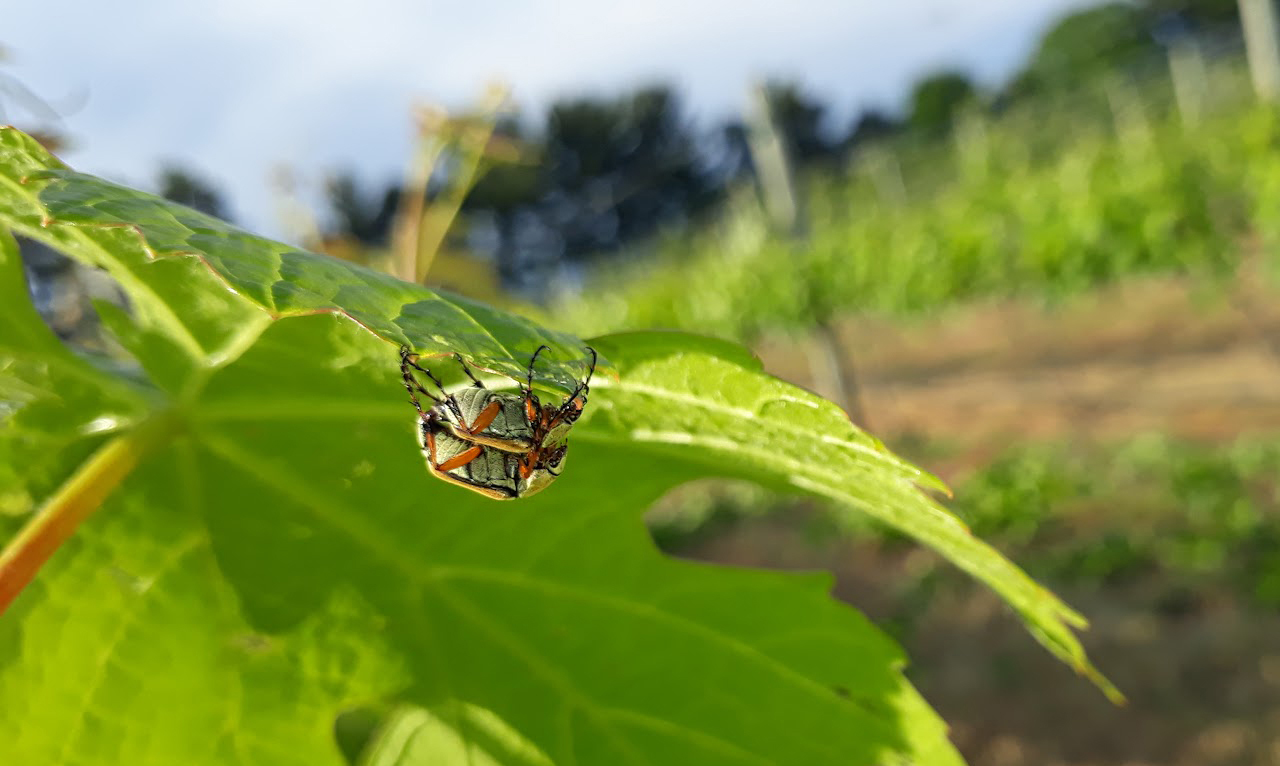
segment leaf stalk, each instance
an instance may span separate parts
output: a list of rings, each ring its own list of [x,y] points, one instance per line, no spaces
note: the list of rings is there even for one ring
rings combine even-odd
[[[82,464],[44,504],[0,555],[0,616],[35,577],[41,568],[84,521],[88,518],[134,469],[144,456],[171,439],[177,429],[177,418],[171,413],[162,413],[128,432],[111,439]]]

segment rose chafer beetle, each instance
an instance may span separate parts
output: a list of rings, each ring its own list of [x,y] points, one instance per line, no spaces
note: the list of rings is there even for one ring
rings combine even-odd
[[[432,372],[417,364],[416,357],[406,346],[400,349],[402,381],[419,416],[419,440],[432,472],[441,478],[498,499],[531,495],[543,488],[558,476],[567,448],[566,440],[570,429],[584,411],[597,359],[595,350],[587,347],[592,359],[586,376],[559,405],[543,405],[531,388],[536,357],[548,347],[541,346],[533,353],[520,394],[488,390],[475,376],[460,355],[454,355],[474,385],[450,395]],[[441,390],[441,396],[434,395],[420,385],[411,370],[422,372]],[[435,404],[425,411],[418,397],[419,393],[431,399]]]

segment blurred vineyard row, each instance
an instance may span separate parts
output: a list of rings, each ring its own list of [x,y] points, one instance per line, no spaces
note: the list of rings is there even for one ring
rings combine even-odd
[[[1051,103],[1035,103],[998,117],[972,115],[960,123],[952,140],[912,146],[880,145],[857,153],[844,173],[803,178],[804,230],[798,237],[770,233],[751,189],[742,189],[724,217],[712,228],[672,237],[657,246],[658,255],[591,275],[580,293],[558,299],[556,321],[585,334],[635,327],[678,328],[749,340],[766,330],[804,330],[841,313],[910,315],[977,298],[1038,294],[1051,299],[1137,274],[1172,273],[1211,279],[1231,274],[1243,258],[1275,238],[1280,200],[1280,113],[1248,104],[1246,75],[1239,64],[1216,67],[1205,89],[1212,107],[1201,119],[1189,120],[1172,108],[1168,82],[1106,81],[1090,93]]]

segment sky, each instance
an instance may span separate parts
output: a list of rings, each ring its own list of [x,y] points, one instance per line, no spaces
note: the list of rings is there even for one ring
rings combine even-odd
[[[164,162],[190,169],[218,188],[237,223],[259,233],[292,240],[269,180],[274,168],[289,166],[314,203],[326,173],[349,169],[370,190],[400,179],[412,142],[411,106],[422,102],[461,108],[477,102],[487,82],[507,83],[522,114],[533,120],[556,98],[585,94],[611,96],[654,81],[673,84],[692,118],[706,125],[744,110],[750,84],[764,77],[794,80],[828,104],[842,126],[863,109],[900,110],[914,80],[942,68],[961,69],[983,84],[997,85],[1022,65],[1048,24],[1069,10],[1095,4],[1085,0],[803,0],[767,3],[748,0],[650,0],[633,3],[568,0],[558,2],[370,0],[361,3],[287,0],[138,0],[115,2],[10,3],[0,27],[0,77],[23,84],[63,115],[60,128],[71,140],[61,157],[79,170],[152,191]],[[0,89],[0,121],[38,128],[39,122]]]

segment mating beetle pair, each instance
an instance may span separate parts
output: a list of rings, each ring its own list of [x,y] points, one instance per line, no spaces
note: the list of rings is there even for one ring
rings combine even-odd
[[[432,372],[417,364],[417,356],[404,346],[400,350],[402,380],[419,417],[419,442],[430,469],[437,477],[495,499],[511,499],[536,494],[560,475],[567,450],[566,436],[583,411],[597,359],[595,350],[587,347],[591,360],[586,377],[560,405],[542,404],[532,389],[534,365],[538,356],[547,346],[537,348],[529,363],[527,376],[519,394],[489,390],[477,379],[459,354],[454,356],[474,386],[449,395]],[[441,391],[441,397],[428,392],[416,379],[413,369],[425,374]],[[430,398],[435,404],[424,411],[418,393]]]

